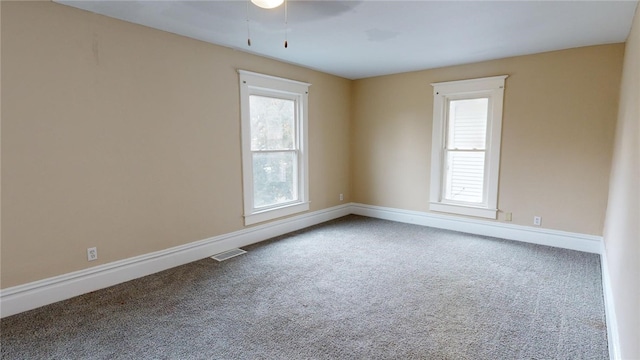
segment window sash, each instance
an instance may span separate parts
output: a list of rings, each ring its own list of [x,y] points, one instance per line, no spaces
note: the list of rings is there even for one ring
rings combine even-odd
[[[300,179],[299,169],[300,169],[299,159],[300,161],[299,151],[294,149],[295,150],[266,150],[252,151],[252,159],[255,159],[255,154],[273,154],[284,153],[293,155],[291,174],[292,180],[292,190],[291,188],[292,199],[287,201],[275,202],[259,206],[256,205],[256,200],[259,194],[256,192],[260,189],[255,184],[256,171],[255,166],[255,162],[252,167],[253,171],[252,177],[254,181],[253,190],[253,211],[265,211],[271,209],[278,208],[300,202],[301,196],[299,183]]]
[[[278,100],[292,101],[293,105],[292,113],[293,121],[291,132],[292,139],[291,142],[291,147],[277,147],[267,146],[271,149],[254,149],[254,144],[253,123],[250,127],[251,145],[251,151],[265,151],[274,150],[278,151],[283,150],[295,150],[299,149],[299,113],[299,99],[297,94],[287,96],[283,94],[272,91],[265,90],[251,89],[249,93],[249,98],[256,97]],[[249,106],[250,118],[254,115],[250,100]]]
[[[491,102],[491,98],[488,96],[458,96],[456,97],[446,97],[446,110],[445,137],[444,139],[445,147],[449,149],[469,149],[486,149],[489,145],[488,140],[488,131]],[[452,110],[452,103],[466,100],[486,100],[486,108],[483,113],[484,119],[484,126],[481,127],[484,134],[482,138],[483,146],[463,146],[457,147],[455,146],[457,135],[463,137],[453,130],[456,130],[467,133],[467,137],[469,137],[473,130],[478,130],[477,126],[467,118],[465,123],[463,117],[457,117],[458,113]],[[471,134],[471,139],[467,140],[467,142],[473,142],[478,140],[473,138],[473,134]],[[471,131],[468,129],[465,130],[459,129],[461,127],[472,127]],[[475,125],[476,129],[472,129]],[[462,140],[458,140],[458,142],[462,142]]]
[[[443,169],[442,173],[441,198],[443,203],[477,206],[487,207],[487,192],[488,192],[486,159],[487,151],[476,149],[469,150],[451,149],[444,149],[443,154]],[[459,168],[458,173],[454,175],[454,169],[451,168],[449,160],[453,156],[450,154],[481,154],[482,163],[482,167],[480,179],[479,201],[463,200],[474,196],[469,194],[465,196],[465,192],[473,194],[477,185],[473,183],[477,175],[473,173],[473,167],[478,165],[470,165],[471,168]],[[453,179],[455,175],[458,179]],[[454,198],[459,196],[459,199]]]

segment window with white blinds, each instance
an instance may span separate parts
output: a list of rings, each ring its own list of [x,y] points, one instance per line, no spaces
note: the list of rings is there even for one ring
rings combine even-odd
[[[431,192],[430,210],[491,218],[496,218],[501,125],[502,119],[502,103],[505,76],[434,84],[434,105]]]
[[[484,202],[484,168],[488,103],[489,98],[477,98],[479,99],[449,100],[447,123],[447,136],[445,150],[446,178],[444,184],[444,198],[448,200],[480,204]]]

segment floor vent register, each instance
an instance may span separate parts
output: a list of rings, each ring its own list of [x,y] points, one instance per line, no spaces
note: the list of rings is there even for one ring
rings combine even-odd
[[[221,262],[222,261],[241,255],[246,253],[247,252],[241,249],[237,248],[235,249],[229,250],[215,255],[211,257],[211,258]]]

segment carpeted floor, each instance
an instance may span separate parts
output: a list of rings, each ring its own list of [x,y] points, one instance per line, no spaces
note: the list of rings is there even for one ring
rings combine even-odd
[[[355,216],[350,216],[245,248],[248,253],[220,263],[210,258],[0,320],[1,359],[608,359],[599,255],[577,252]]]

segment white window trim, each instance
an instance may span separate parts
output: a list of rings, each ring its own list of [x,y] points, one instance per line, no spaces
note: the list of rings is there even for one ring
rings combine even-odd
[[[308,90],[311,84],[257,73],[243,70],[238,70],[240,82],[241,127],[244,212],[244,221],[246,226],[290,215],[309,210],[308,161]],[[298,157],[298,201],[264,209],[255,209],[253,195],[253,166],[251,144],[249,96],[253,94],[272,96],[278,94],[288,98],[295,98],[298,105],[296,116],[299,120],[297,125]]]
[[[433,83],[434,91],[431,168],[430,201],[429,210],[434,211],[452,213],[462,215],[497,219],[497,206],[499,171],[503,104],[505,80],[509,75],[502,75],[493,77],[456,81]],[[485,158],[485,203],[482,207],[443,200],[443,190],[445,131],[447,112],[446,108],[448,99],[454,99],[477,98],[478,97],[488,97],[490,102],[489,113],[487,124],[487,136]]]

